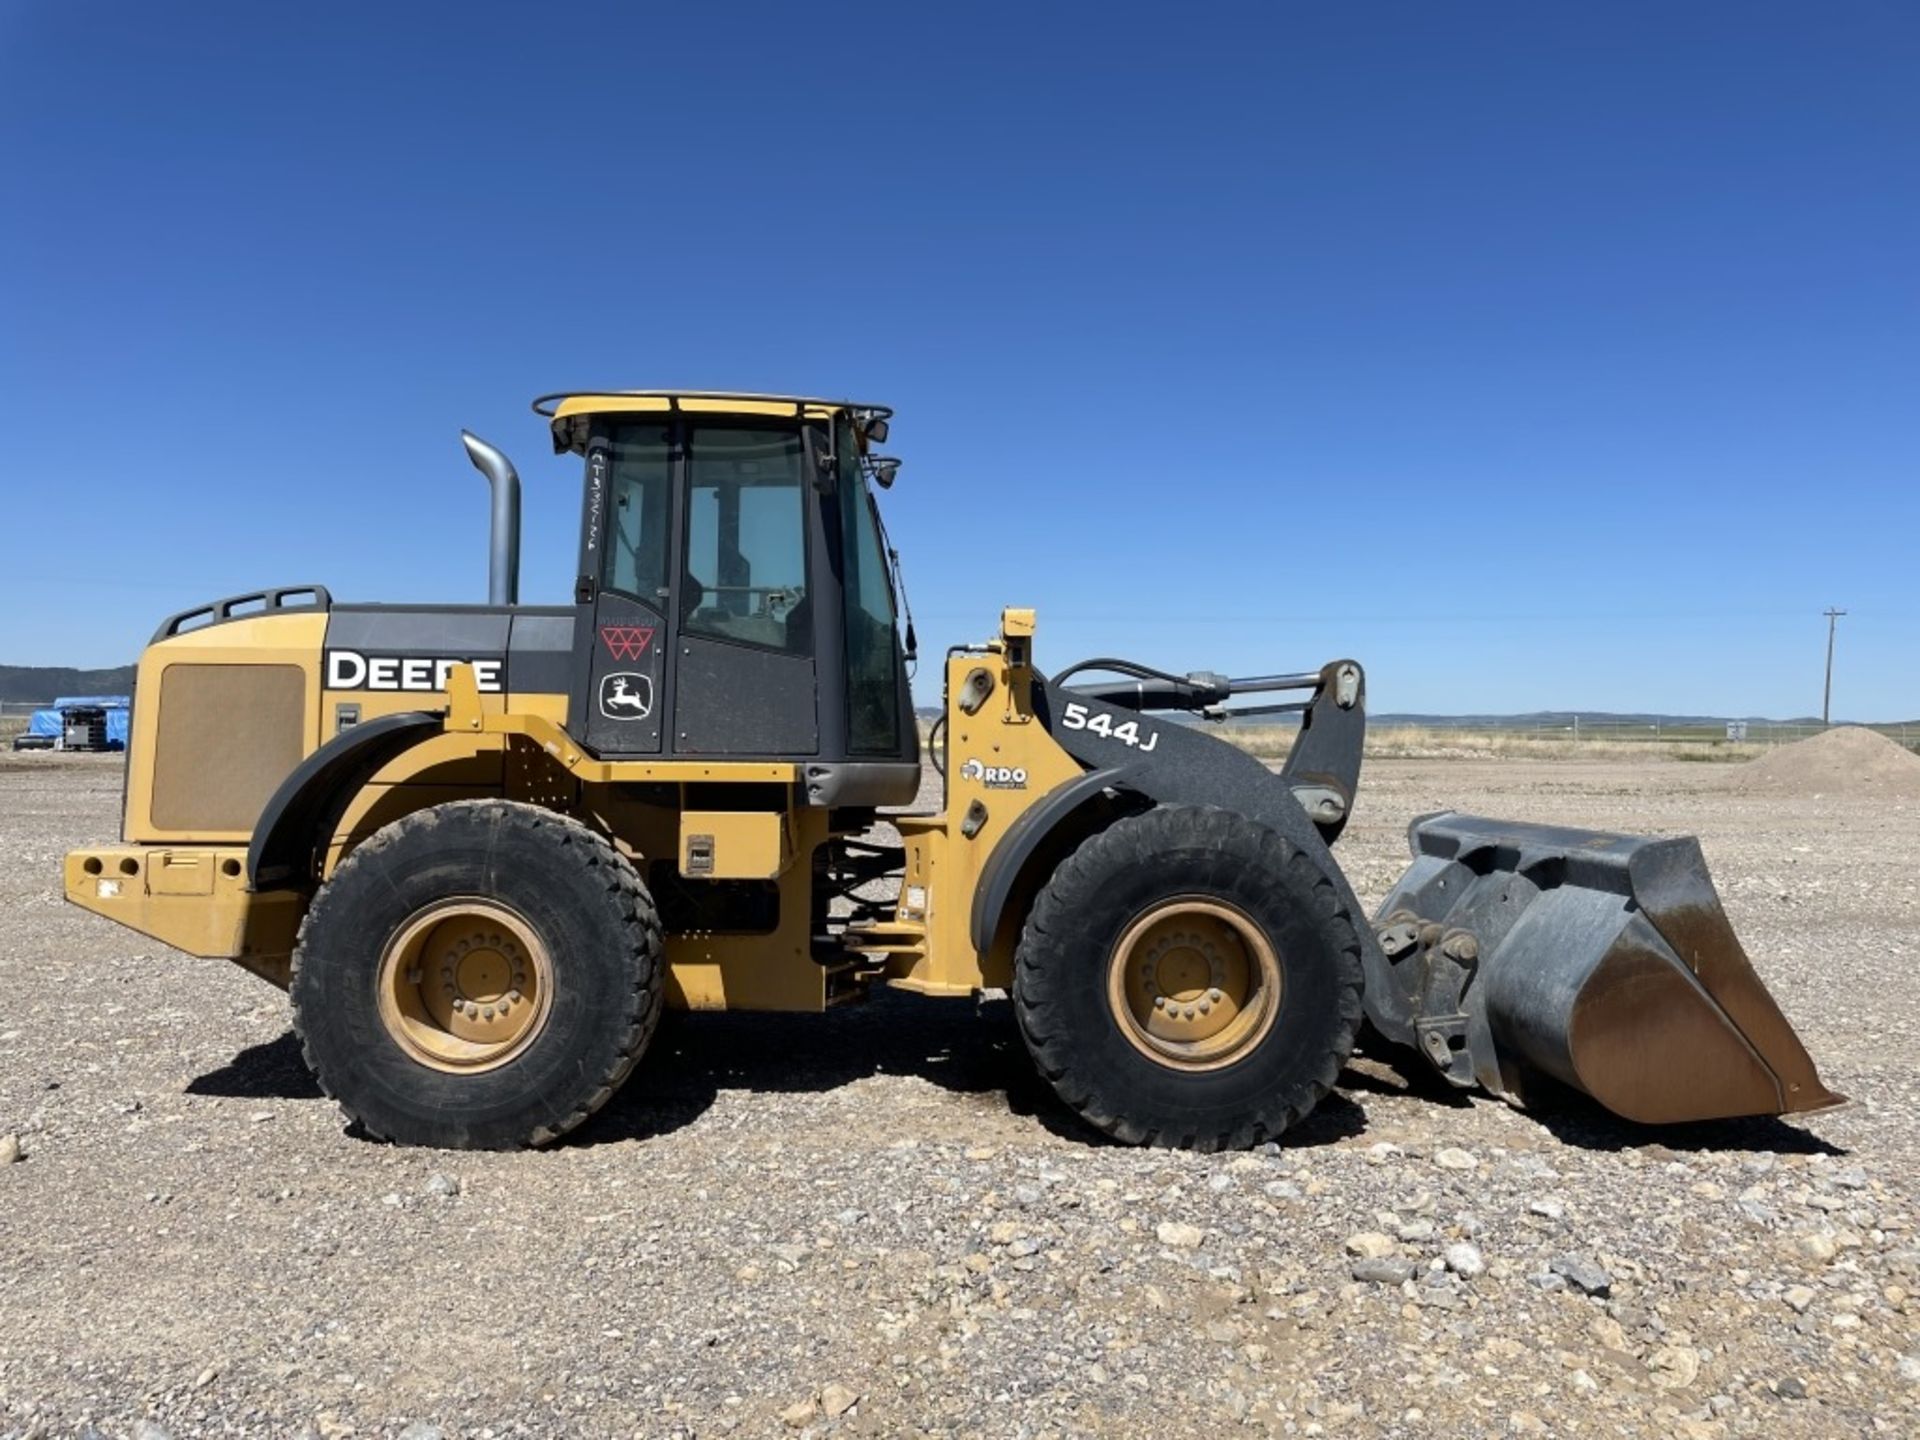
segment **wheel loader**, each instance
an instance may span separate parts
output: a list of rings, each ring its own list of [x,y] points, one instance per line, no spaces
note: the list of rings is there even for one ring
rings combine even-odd
[[[946,651],[942,711],[923,742],[908,686],[917,643],[876,499],[896,478],[883,405],[672,390],[545,395],[534,406],[581,475],[577,578],[570,605],[518,604],[520,480],[501,452],[468,434],[465,449],[493,488],[487,605],[345,604],[318,585],[276,588],[195,607],[163,622],[139,662],[121,843],[76,850],[64,862],[67,898],[192,956],[230,960],[290,993],[294,1027],[319,1083],[371,1136],[434,1147],[502,1148],[549,1143],[590,1117],[634,1070],[664,1008],[826,1011],[888,985],[936,997],[1006,991],[1035,1064],[1068,1108],[1120,1141],[1208,1150],[1279,1138],[1331,1088],[1364,1023],[1455,1085],[1534,1105],[1574,1091],[1646,1124],[1808,1111],[1838,1103],[1740,949],[1694,840],[1605,834],[1441,813],[1413,823],[1411,867],[1370,920],[1332,853],[1356,802],[1365,726],[1365,675],[1354,660],[1247,678],[1169,672],[1110,656],[1044,670],[1032,610],[1006,608],[992,638]],[[1278,772],[1209,731],[1223,714],[1291,714],[1299,732]],[[940,776],[941,804],[916,814],[924,746]]]

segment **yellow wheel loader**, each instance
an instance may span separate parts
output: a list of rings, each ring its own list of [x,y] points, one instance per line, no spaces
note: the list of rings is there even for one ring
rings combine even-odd
[[[1100,659],[1046,673],[1035,663],[1033,612],[1008,608],[993,639],[946,653],[943,710],[927,743],[945,791],[936,812],[888,814],[899,842],[874,839],[881,812],[911,805],[922,786],[922,744],[907,682],[916,644],[875,497],[895,479],[884,406],[800,398],[655,391],[556,394],[535,402],[557,449],[582,462],[578,576],[571,605],[517,604],[519,480],[502,454],[470,435],[465,447],[494,490],[490,604],[433,606],[335,603],[322,586],[275,589],[205,605],[164,621],[138,665],[122,842],[75,851],[64,866],[70,900],[195,956],[229,959],[290,992],[295,1026],[319,1082],[370,1134],[412,1144],[493,1148],[545,1143],[580,1124],[622,1084],[645,1048],[663,1008],[822,1011],[885,983],[933,996],[1007,990],[1033,1060],[1068,1107],[1124,1141],[1212,1150],[1277,1138],[1328,1092],[1365,1021],[1453,1082],[1528,1104],[1570,1086],[1630,1120],[1652,1123],[1813,1110],[1838,1102],[1740,951],[1695,844],[1439,815],[1412,826],[1413,866],[1370,921],[1331,853],[1355,803],[1365,723],[1365,677],[1355,661],[1243,679]],[[1205,729],[1238,696],[1244,708],[1297,715],[1298,736],[1278,773]]]

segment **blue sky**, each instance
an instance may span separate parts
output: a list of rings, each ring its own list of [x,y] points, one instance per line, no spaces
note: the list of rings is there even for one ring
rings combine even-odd
[[[0,662],[97,665],[131,659],[160,615],[227,592],[317,579],[347,599],[483,600],[486,495],[456,443],[463,424],[509,450],[527,482],[526,598],[559,602],[569,593],[578,462],[553,458],[527,399],[556,387],[666,384],[825,393],[893,403],[902,480],[886,499],[926,650],[986,635],[1002,603],[1038,605],[1043,667],[1101,652],[1244,673],[1362,658],[1376,709],[1470,711],[1576,707],[1789,715],[1817,711],[1827,604],[1844,605],[1834,709],[1856,719],[1920,716],[1920,8],[1905,3],[840,7],[0,4]]]

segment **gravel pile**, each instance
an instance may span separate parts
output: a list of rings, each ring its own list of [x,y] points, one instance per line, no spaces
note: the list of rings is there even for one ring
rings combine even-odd
[[[1740,788],[1805,795],[1856,795],[1866,797],[1920,799],[1920,757],[1887,737],[1862,727],[1839,727],[1778,748],[1737,768],[1736,781]]]
[[[633,1083],[570,1143],[548,1153],[479,1156],[395,1150],[350,1135],[301,1069],[280,995],[232,967],[164,952],[61,903],[56,870],[66,848],[114,832],[120,777],[111,762],[69,763],[0,773],[0,1130],[18,1149],[0,1148],[0,1436],[821,1436],[1840,1436],[1920,1432],[1920,1102],[1914,1024],[1920,1005],[1920,826],[1870,799],[1747,794],[1701,766],[1411,762],[1376,766],[1343,853],[1363,897],[1378,898],[1404,863],[1406,820],[1442,805],[1567,823],[1701,833],[1737,929],[1848,1108],[1808,1119],[1641,1131],[1581,1108],[1538,1118],[1452,1092],[1397,1055],[1365,1055],[1287,1146],[1204,1158],[1101,1144],[1055,1105],[1028,1067],[1005,1007],[888,996],[823,1017],[674,1017]]]

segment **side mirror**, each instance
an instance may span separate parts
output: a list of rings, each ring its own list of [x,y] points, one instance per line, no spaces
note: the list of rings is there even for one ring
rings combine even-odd
[[[886,442],[889,432],[889,423],[886,417],[875,415],[868,419],[863,427],[863,433],[869,441],[876,444]]]
[[[870,472],[875,481],[883,488],[890,489],[894,483],[901,463],[899,459],[892,457],[881,456],[869,458]]]

